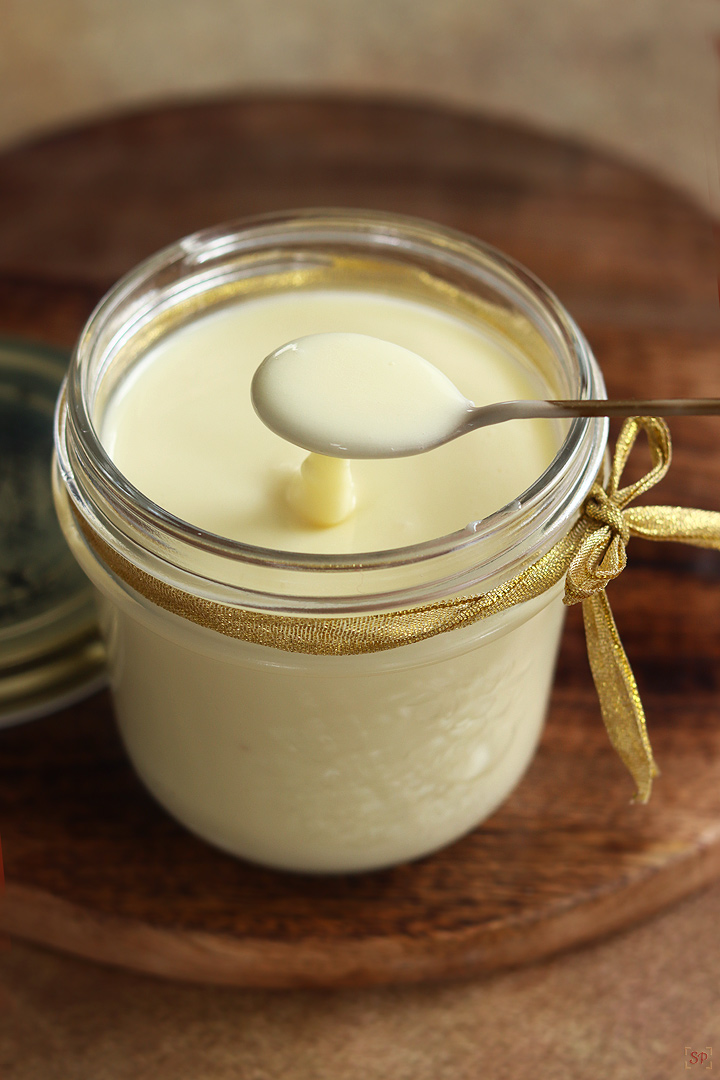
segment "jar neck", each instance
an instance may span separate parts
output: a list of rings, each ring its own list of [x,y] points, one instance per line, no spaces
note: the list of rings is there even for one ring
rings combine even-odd
[[[470,590],[487,591],[536,560],[570,530],[601,467],[607,436],[607,420],[573,420],[553,461],[536,482],[507,507],[448,536],[403,548],[344,556],[315,556],[253,547],[195,529],[144,498],[114,466],[98,437],[99,416],[117,384],[153,341],[204,312],[242,296],[267,294],[282,288],[332,283],[389,288],[491,323],[531,359],[554,397],[604,397],[603,381],[585,338],[558,302],[535,278],[495,251],[460,234],[406,218],[346,211],[310,211],[295,215],[280,215],[197,234],[159,253],[118,282],[94,312],[79,341],[58,410],[56,440],[60,472],[76,513],[107,543],[146,572],[208,598],[260,609],[341,614],[380,608],[395,609]]]

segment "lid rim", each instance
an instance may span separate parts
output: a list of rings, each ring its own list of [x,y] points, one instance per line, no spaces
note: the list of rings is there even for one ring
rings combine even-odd
[[[70,350],[11,336],[0,336],[0,385],[4,388],[3,411],[7,421],[4,432],[5,472],[11,500],[3,528],[3,588],[7,601],[4,623],[0,628],[0,728],[47,714],[87,694],[106,679],[92,588],[67,548],[53,505],[51,485],[51,460],[53,441],[53,420],[57,397],[69,362]]]

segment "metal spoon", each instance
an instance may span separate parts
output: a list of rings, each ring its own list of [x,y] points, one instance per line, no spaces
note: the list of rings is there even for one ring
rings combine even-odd
[[[256,412],[271,430],[306,450],[327,456],[356,459],[385,458],[414,455],[433,449],[475,430],[516,419],[594,417],[626,417],[638,415],[720,415],[720,399],[598,400],[516,400],[475,407],[439,369],[417,354],[401,346],[366,335],[349,333],[329,333],[308,336],[285,344],[265,358],[254,376],[251,393]]]
[[[471,430],[516,419],[548,418],[657,416],[663,417],[677,415],[707,416],[720,414],[720,398],[703,398],[699,399],[635,399],[613,400],[602,399],[540,400],[521,400],[496,403],[470,409],[464,429],[452,434],[452,439]]]

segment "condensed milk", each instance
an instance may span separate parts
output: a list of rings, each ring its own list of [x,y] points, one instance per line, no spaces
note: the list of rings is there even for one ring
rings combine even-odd
[[[254,412],[249,387],[262,358],[285,343],[314,334],[364,335],[409,349],[426,359],[476,404],[553,394],[603,396],[602,380],[583,338],[553,298],[492,251],[433,226],[374,215],[311,212],[191,238],[144,265],[111,293],[86,329],[59,413],[57,499],[61,522],[78,560],[97,588],[119,727],[137,772],[162,804],[192,831],[227,851],[277,868],[309,872],[370,870],[419,857],[455,839],[493,812],[515,786],[533,755],[546,710],[563,611],[557,589],[469,626],[377,652],[367,636],[355,655],[309,655],[302,645],[304,625],[414,608],[493,587],[528,565],[570,528],[601,464],[607,422],[577,420],[572,426],[527,420],[484,429],[426,453],[390,460],[320,459],[268,430]],[[298,620],[297,643],[277,647],[272,620]],[[237,609],[245,622],[269,627],[265,639],[226,627]],[[91,416],[92,445],[83,449],[82,415]],[[102,470],[85,467],[88,456],[102,463]]]

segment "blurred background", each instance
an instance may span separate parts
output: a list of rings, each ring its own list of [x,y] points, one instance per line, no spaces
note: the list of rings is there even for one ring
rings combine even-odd
[[[720,34],[719,0],[385,0],[122,0],[3,0],[0,22],[0,147],[99,114],[139,107],[142,103],[277,89],[320,90],[380,96],[411,97],[488,112],[594,141],[654,170],[692,194],[702,204],[720,207],[716,138],[718,108],[716,39]]]

